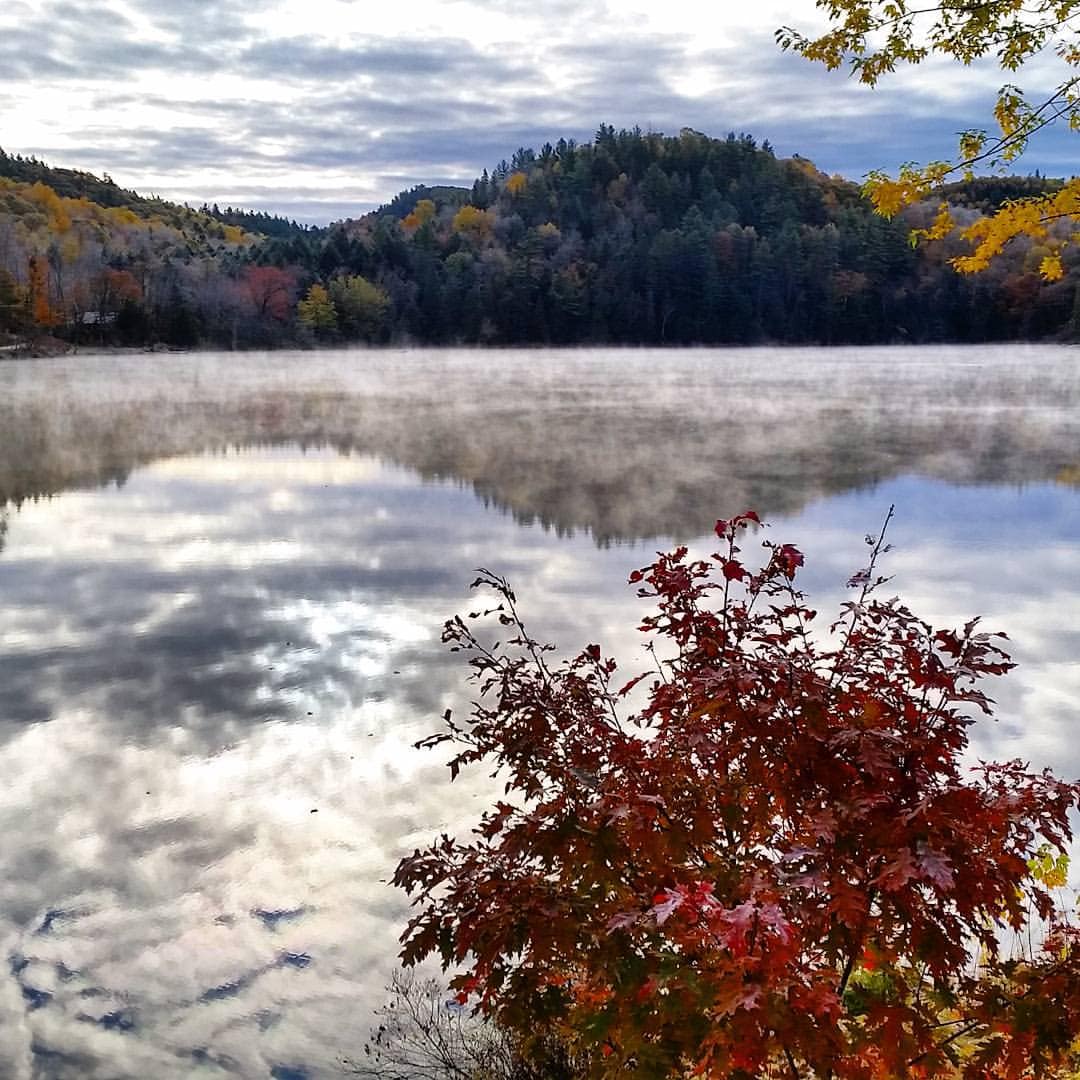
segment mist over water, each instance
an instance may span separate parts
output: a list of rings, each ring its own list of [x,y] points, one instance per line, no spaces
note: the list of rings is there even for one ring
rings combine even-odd
[[[632,672],[643,662],[634,626],[642,610],[625,576],[675,539],[708,549],[713,520],[753,506],[808,556],[804,585],[824,613],[835,607],[891,502],[897,504],[891,586],[926,620],[950,626],[982,613],[988,628],[1008,631],[1020,668],[991,688],[1001,720],[975,728],[975,751],[1080,773],[1075,734],[1080,686],[1080,363],[1068,348],[508,352],[429,351],[78,357],[0,363],[0,822],[5,837],[0,888],[0,1077],[328,1077],[360,1052],[406,916],[405,900],[385,884],[399,856],[441,830],[466,830],[490,791],[483,775],[449,784],[441,755],[411,750],[447,707],[468,708],[463,665],[438,644],[442,621],[471,604],[467,585],[480,564],[510,577],[533,629],[568,653],[597,640]]]

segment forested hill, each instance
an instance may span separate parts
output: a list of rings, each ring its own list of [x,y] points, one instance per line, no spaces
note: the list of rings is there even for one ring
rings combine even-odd
[[[913,264],[904,227],[873,216],[853,185],[825,177],[803,160],[782,161],[746,136],[716,140],[688,130],[673,138],[601,127],[594,142],[579,146],[564,140],[536,151],[521,150],[478,179],[465,206],[420,201],[398,228],[381,217],[347,225],[338,268],[375,277],[386,287],[402,325],[417,339],[511,342],[695,343],[880,340],[904,334],[903,313],[882,302],[883,295],[909,275]]]
[[[804,158],[781,159],[746,135],[715,139],[687,129],[674,137],[602,127],[588,144],[567,141],[519,151],[465,188],[417,186],[371,214],[320,231],[291,227],[257,229],[239,211],[205,207],[184,235],[211,240],[162,253],[102,230],[80,233],[78,266],[70,262],[52,224],[0,208],[0,264],[0,330],[27,332],[35,310],[49,313],[53,333],[87,340],[261,346],[306,342],[717,344],[970,341],[1077,336],[1079,267],[1074,258],[1063,281],[1046,285],[1037,274],[1041,250],[1025,241],[984,274],[960,278],[947,263],[960,241],[912,249],[908,228],[927,223],[937,205],[916,206],[903,221],[876,217],[853,183],[823,174]],[[952,188],[947,195],[961,221],[973,220],[1000,201],[1054,185],[1041,178],[997,178]],[[131,276],[121,297],[93,284],[122,271]],[[87,300],[81,314],[70,304],[81,276]],[[227,243],[212,242],[215,230],[227,229]]]
[[[76,199],[84,198],[106,208],[122,207],[147,213],[154,207],[172,206],[161,200],[144,197],[135,192],[119,187],[107,174],[101,177],[84,171],[51,166],[31,156],[10,155],[0,148],[0,177],[27,184],[41,183],[47,185],[59,196]]]
[[[85,171],[50,166],[33,156],[11,155],[0,148],[0,178],[28,185],[43,184],[63,198],[84,199],[106,208],[127,209],[145,219],[156,219],[175,224],[181,219],[192,220],[189,209],[153,196],[147,197],[119,186],[107,174],[101,177]],[[294,221],[264,212],[253,212],[229,207],[222,212],[217,205],[209,206],[204,204],[198,212],[223,224],[236,226],[248,233],[270,236],[279,236],[308,230]]]

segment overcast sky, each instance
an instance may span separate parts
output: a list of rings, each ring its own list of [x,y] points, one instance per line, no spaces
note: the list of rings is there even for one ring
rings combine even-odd
[[[588,139],[601,122],[674,133],[686,125],[719,137],[734,129],[770,140],[781,157],[800,152],[826,171],[859,179],[871,168],[952,156],[957,130],[987,123],[999,72],[932,64],[900,74],[874,92],[777,49],[772,34],[781,23],[812,30],[819,19],[812,0],[416,0],[406,4],[353,0],[5,0],[0,7],[0,146],[58,164],[109,173],[119,184],[174,199],[262,208],[316,223],[361,214],[416,183],[466,183],[520,146],[537,146],[562,136]],[[1057,134],[1031,151],[1019,170],[1073,174],[1071,141]],[[1025,89],[1035,90],[1046,72],[1027,70]]]

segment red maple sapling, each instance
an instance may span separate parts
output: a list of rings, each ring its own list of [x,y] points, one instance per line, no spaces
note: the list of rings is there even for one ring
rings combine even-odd
[[[562,665],[526,633],[507,581],[484,570],[475,584],[493,589],[500,600],[490,613],[513,635],[505,645],[488,645],[462,617],[447,622],[443,639],[466,653],[481,691],[471,714],[420,744],[454,746],[451,771],[482,761],[506,781],[506,791],[465,842],[446,837],[402,860],[394,877],[419,907],[402,938],[407,965],[434,953],[458,971],[451,983],[461,999],[516,1033],[556,1032],[598,1078],[633,1069],[647,1077],[1028,1077],[1067,1067],[1080,1024],[1080,952],[1052,897],[1080,788],[1015,761],[964,766],[972,708],[991,713],[981,682],[1012,667],[994,635],[983,633],[974,619],[959,631],[932,629],[896,599],[879,599],[881,536],[830,634],[812,632],[815,614],[794,582],[804,557],[796,548],[764,539],[762,566],[746,563],[739,547],[759,518],[750,512],[716,524],[721,550],[698,561],[683,546],[630,576],[657,609],[642,622],[657,668],[620,686],[615,663],[593,644]],[[1035,922],[1043,928],[1044,945],[1023,957],[1001,949],[1002,930],[1024,931]],[[624,716],[631,690],[648,698],[638,712]]]

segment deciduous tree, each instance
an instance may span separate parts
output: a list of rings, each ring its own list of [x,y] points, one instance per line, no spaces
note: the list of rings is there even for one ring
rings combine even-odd
[[[472,237],[478,242],[486,241],[490,237],[494,224],[494,216],[490,211],[482,210],[467,204],[459,209],[452,220],[452,229],[457,233]]]
[[[790,544],[764,539],[762,565],[755,566],[739,551],[758,519],[751,512],[717,524],[719,550],[699,561],[680,548],[630,576],[657,609],[642,622],[657,669],[621,685],[615,662],[593,644],[562,665],[524,629],[510,585],[485,570],[475,583],[497,594],[492,610],[447,622],[444,639],[469,657],[480,696],[467,720],[453,719],[422,746],[452,745],[451,776],[474,762],[494,770],[507,789],[466,841],[444,837],[401,861],[394,879],[419,906],[403,936],[406,964],[435,953],[450,968],[458,996],[514,1033],[552,1032],[575,1048],[589,1076],[704,1076],[736,1080],[767,1076],[895,1080],[899,1077],[1015,1078],[1064,1074],[1080,1024],[1080,953],[1054,898],[1080,788],[1018,762],[967,764],[971,712],[991,712],[981,683],[1011,667],[999,641],[973,620],[960,630],[934,630],[896,599],[879,599],[881,536],[828,635],[814,632],[816,614],[795,583],[804,556]],[[1015,951],[1003,946],[1042,926],[1043,946]],[[502,646],[472,620],[495,619]],[[644,706],[626,715],[636,693]]]
[[[317,283],[311,286],[304,298],[297,303],[298,321],[317,335],[324,335],[332,333],[337,329],[337,312],[326,287]]]
[[[258,318],[269,318],[279,322],[287,320],[292,313],[296,290],[296,282],[295,275],[287,270],[271,266],[247,266],[241,277],[243,287],[248,295]]]
[[[376,340],[381,333],[390,305],[389,297],[385,290],[359,275],[336,278],[331,282],[329,294],[337,313],[340,327],[345,336],[370,341]]]
[[[50,300],[48,282],[48,268],[46,260],[39,256],[31,255],[28,264],[28,298],[32,323],[37,327],[43,329],[53,328],[59,321],[59,314],[54,308]]]
[[[917,64],[936,54],[967,64],[992,56],[1009,81],[999,91],[993,112],[994,130],[973,129],[961,133],[956,160],[904,165],[895,178],[880,171],[871,173],[866,190],[881,213],[888,216],[923,198],[950,179],[971,178],[977,166],[1012,164],[1024,151],[1031,137],[1056,122],[1080,129],[1080,41],[1072,21],[1080,12],[1080,0],[943,0],[929,5],[905,0],[815,0],[829,18],[830,30],[811,37],[787,26],[777,31],[778,43],[834,70],[847,64],[858,79],[871,87],[901,64]],[[967,272],[982,270],[1012,240],[1023,235],[1035,238],[1050,248],[1041,263],[1041,274],[1050,281],[1064,276],[1060,250],[1077,235],[1053,225],[1080,220],[1080,179],[1074,178],[1057,191],[1008,202],[992,214],[963,229],[963,236],[972,243],[971,252],[953,260],[957,269]],[[1011,82],[1011,77],[1051,45],[1060,60],[1059,82],[1048,95],[1032,98]],[[920,235],[932,239],[942,238],[955,228],[948,206],[943,203],[937,220]]]
[[[0,330],[7,331],[13,331],[22,327],[25,322],[25,300],[23,293],[13,275],[7,270],[0,268]]]

